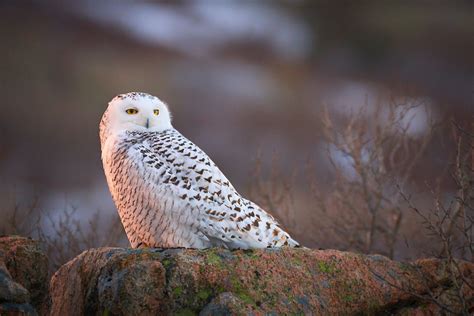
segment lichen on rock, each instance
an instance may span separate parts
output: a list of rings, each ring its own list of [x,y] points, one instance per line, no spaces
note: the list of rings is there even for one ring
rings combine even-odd
[[[409,306],[413,309],[422,305],[417,295],[422,295],[427,288],[434,289],[443,282],[442,277],[423,278],[419,270],[435,271],[442,262],[432,259],[410,264],[392,261],[382,256],[368,256],[332,250],[288,249],[254,250],[239,250],[233,251],[217,248],[204,250],[180,249],[143,249],[137,250],[113,248],[101,248],[87,251],[65,265],[54,275],[51,283],[52,315],[108,314],[113,315],[168,315],[281,314],[375,314],[389,310],[393,315]],[[462,268],[472,272],[472,264],[466,264]],[[402,289],[406,285],[410,285],[411,294]]]

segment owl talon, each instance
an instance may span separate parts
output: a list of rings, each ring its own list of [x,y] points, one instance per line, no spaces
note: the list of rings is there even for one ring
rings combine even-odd
[[[141,242],[137,245],[136,249],[141,249],[154,248],[152,247],[147,244],[143,242]]]

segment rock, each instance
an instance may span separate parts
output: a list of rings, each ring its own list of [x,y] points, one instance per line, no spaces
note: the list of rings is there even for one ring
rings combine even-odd
[[[15,315],[45,315],[49,313],[49,302],[48,287],[49,283],[48,266],[48,260],[38,241],[17,236],[10,236],[8,237],[0,237],[0,314]]]
[[[6,267],[2,257],[3,257],[3,253],[0,252],[0,302],[23,303],[28,303],[30,300],[29,292],[22,286],[14,281]]]
[[[221,293],[208,304],[204,308],[199,314],[201,316],[223,316],[235,314],[252,314],[252,308],[246,304],[241,300],[233,294],[228,292],[223,292],[225,293]]]
[[[439,274],[443,262],[434,259],[424,260],[409,264],[392,261],[382,256],[368,256],[332,250],[325,251],[304,249],[254,250],[230,251],[218,248],[205,250],[177,249],[137,249],[102,248],[86,251],[59,269],[51,280],[52,315],[106,314],[111,315],[170,315],[287,314],[369,314],[388,313],[392,314],[418,312],[421,307],[425,308],[427,304],[418,298],[429,290],[434,292],[442,285],[448,284],[447,277]],[[472,278],[473,263],[462,263],[463,273]]]

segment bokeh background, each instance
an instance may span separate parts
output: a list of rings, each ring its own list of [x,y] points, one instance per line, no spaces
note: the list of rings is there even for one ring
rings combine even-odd
[[[365,118],[364,124],[387,126],[386,117],[373,109],[401,105],[407,114],[399,121],[413,149],[405,151],[408,161],[413,150],[427,143],[410,173],[407,188],[425,199],[429,189],[424,183],[440,183],[441,196],[448,198],[457,192],[453,182],[440,180],[455,155],[450,122],[469,127],[474,115],[473,90],[474,22],[472,1],[420,1],[416,2],[360,1],[352,3],[305,1],[239,1],[235,0],[173,1],[0,1],[0,199],[0,225],[3,233],[19,233],[48,238],[58,248],[57,240],[68,241],[76,235],[89,240],[85,243],[66,244],[73,252],[88,246],[127,244],[103,175],[98,137],[98,124],[109,100],[119,93],[141,91],[156,95],[169,104],[174,116],[174,126],[208,153],[240,191],[270,208],[297,239],[307,246],[353,249],[354,245],[334,242],[333,236],[344,239],[348,233],[322,226],[322,218],[348,211],[334,203],[322,213],[311,188],[328,198],[341,178],[351,182],[356,176],[352,160],[327,141],[323,119],[333,118],[332,128],[344,130],[353,117]],[[423,256],[428,243],[410,245],[421,229],[405,217],[402,224],[415,225],[398,238],[394,257],[403,259]],[[385,245],[364,250],[384,253]],[[431,127],[434,120],[439,128],[433,134]],[[365,214],[354,215],[365,221]]]

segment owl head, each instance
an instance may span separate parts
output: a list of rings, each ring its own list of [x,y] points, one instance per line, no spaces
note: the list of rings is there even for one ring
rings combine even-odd
[[[172,128],[171,121],[171,115],[166,104],[156,97],[142,92],[129,92],[131,93],[121,94],[111,100],[102,118],[100,125],[100,136],[102,144],[108,136],[112,134],[117,134],[126,131],[153,131],[157,132]]]

